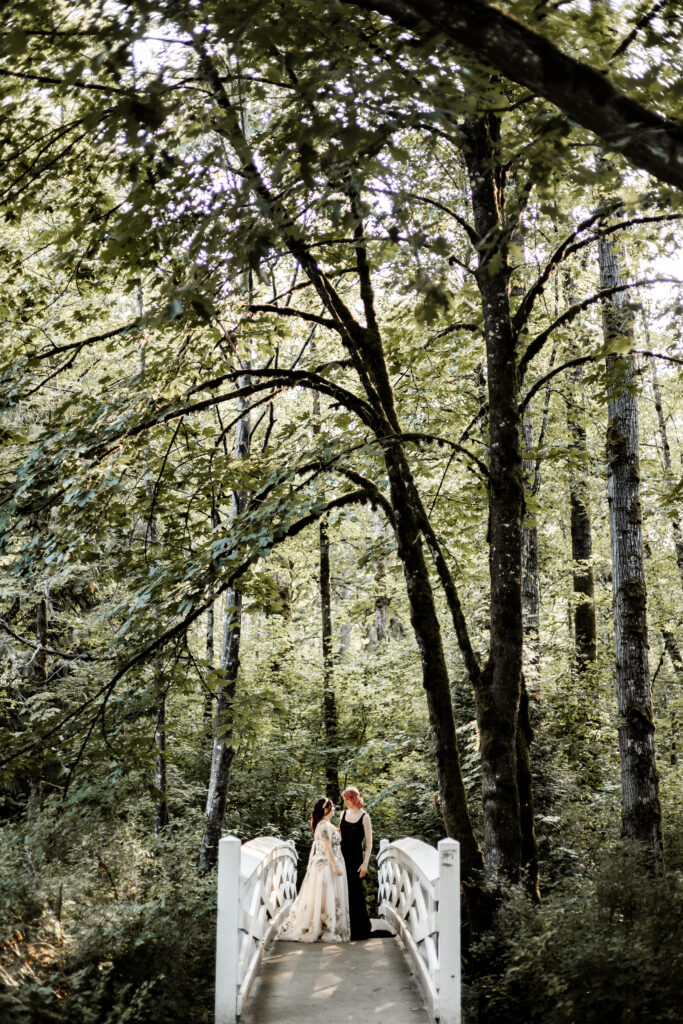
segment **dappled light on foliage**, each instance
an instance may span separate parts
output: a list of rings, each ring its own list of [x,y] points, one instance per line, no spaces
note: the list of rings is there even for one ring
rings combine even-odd
[[[306,868],[312,802],[354,784],[362,788],[376,838],[459,839],[462,871],[464,1012],[467,1024],[674,1021],[681,974],[683,583],[683,278],[680,261],[683,202],[683,14],[673,2],[449,3],[374,0],[41,2],[11,0],[0,11],[0,191],[4,200],[0,256],[0,1019],[11,1024],[205,1024],[213,1019],[216,851],[220,834],[291,838]],[[378,885],[374,858],[365,883],[372,904]]]

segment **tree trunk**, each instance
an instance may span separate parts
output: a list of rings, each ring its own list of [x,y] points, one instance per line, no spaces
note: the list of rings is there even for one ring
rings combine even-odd
[[[680,649],[674,636],[670,630],[662,630],[665,647],[677,677],[679,684],[683,684],[683,659]],[[666,698],[669,711],[671,730],[670,753],[670,764],[674,766],[678,765],[678,755],[677,751],[680,731],[680,725],[675,704],[672,708]]]
[[[464,125],[465,155],[471,188],[474,223],[480,243],[476,277],[482,300],[487,361],[490,449],[489,482],[489,564],[491,588],[491,651],[475,692],[479,730],[483,788],[486,879],[496,887],[502,878],[517,881],[522,863],[522,804],[529,809],[524,818],[525,827],[531,828],[524,847],[535,849],[531,790],[520,793],[520,785],[530,786],[530,775],[518,774],[517,747],[525,738],[517,736],[523,665],[522,548],[524,493],[520,439],[519,384],[516,361],[516,343],[510,315],[507,237],[503,223],[505,173],[495,159],[500,126],[496,116],[468,117]]]
[[[577,458],[570,475],[570,525],[572,552],[574,605],[573,618],[574,627],[575,663],[579,676],[583,675],[587,666],[597,660],[597,633],[594,596],[594,578],[592,564],[592,528],[589,499],[589,490],[585,470],[585,459],[587,450],[583,403],[584,390],[582,366],[576,366],[567,371],[572,393],[566,402],[567,425],[571,438],[570,448]],[[571,305],[577,301],[573,277],[568,269],[564,271],[564,280],[567,302]],[[573,354],[579,355],[579,346],[577,342],[573,347]]]
[[[166,744],[166,701],[163,692],[158,701],[155,734],[155,741],[157,749],[157,755],[155,775],[155,783],[157,791],[157,797],[155,807],[155,830],[158,835],[163,828],[169,824],[167,777]]]
[[[242,596],[240,591],[230,588],[226,591],[220,666],[221,681],[216,693],[214,732],[211,769],[206,805],[204,830],[198,860],[198,870],[202,875],[217,865],[219,840],[221,836],[229,786],[231,765],[234,755],[232,740],[234,719],[233,706],[238,674],[242,610]],[[251,443],[250,422],[247,399],[239,398],[237,411],[242,414],[236,426],[235,457],[242,460],[248,457]],[[247,498],[245,491],[235,491],[233,495],[230,522],[234,522],[244,510]],[[250,384],[249,372],[239,376],[238,387],[245,388]]]
[[[538,531],[536,521],[527,515],[523,526],[522,545],[522,613],[525,644],[525,673],[526,681],[534,690],[538,690],[538,682],[540,647],[540,599],[538,545]],[[524,449],[529,453],[533,448],[533,429],[530,410],[527,406],[523,420]],[[523,461],[524,473],[527,493],[534,494],[535,459],[526,457]]]
[[[157,701],[155,728],[155,744],[157,752],[155,766],[155,831],[157,835],[169,822],[168,795],[167,789],[166,724],[166,698],[162,680]],[[145,539],[145,550],[148,542],[153,552],[158,540],[158,530],[156,517],[153,511],[153,504],[155,496],[154,486],[148,467],[144,474],[144,487],[152,509],[146,528]],[[138,318],[142,319],[144,312],[144,303],[142,286],[139,282],[136,289],[136,310]],[[138,368],[140,375],[144,374],[146,367],[146,353],[143,339],[139,349]],[[160,670],[159,661],[154,661],[155,674],[158,678]],[[149,449],[146,449],[146,460],[149,464]]]
[[[319,580],[322,628],[323,668],[323,716],[325,735],[325,760],[326,794],[334,803],[339,803],[340,797],[338,762],[338,726],[336,702],[333,684],[333,641],[331,607],[329,523],[323,518],[319,525]]]
[[[573,569],[573,589],[575,596],[574,619],[575,649],[575,659],[578,672],[582,674],[588,665],[597,660],[597,632],[594,599],[594,582],[592,566],[592,534],[587,481],[577,473],[573,473],[570,485],[570,523]],[[570,426],[577,446],[582,445],[585,451],[585,434],[578,420],[572,419]]]
[[[48,684],[48,657],[47,652],[48,630],[48,600],[47,593],[43,593],[38,603],[36,614],[36,642],[38,646],[32,659],[33,692],[37,694],[43,694],[47,692]],[[28,770],[29,793],[28,797],[27,812],[30,816],[36,814],[42,809],[43,793],[43,770],[44,758],[42,752],[37,752],[32,755]]]
[[[416,486],[399,442],[385,447],[385,461],[388,472],[398,553],[403,569],[410,609],[410,617],[421,658],[423,685],[426,695],[442,812],[447,835],[456,838],[461,843],[462,875],[464,886],[471,887],[479,883],[483,860],[472,828],[461,770],[449,680],[440,627],[420,532],[420,523],[413,497]]]
[[[330,562],[329,523],[325,517],[319,522],[319,588],[321,615],[323,675],[323,720],[325,737],[324,758],[326,785],[326,795],[336,803],[340,803],[340,794],[338,760],[338,718],[333,678],[334,672]],[[313,421],[312,428],[314,436],[320,435],[321,426],[320,396],[314,391],[313,402]],[[313,358],[316,351],[315,342],[311,336],[310,350]]]
[[[386,592],[386,568],[384,559],[381,552],[376,563],[375,576],[376,592],[375,596],[374,625],[376,645],[381,645],[388,637],[388,622],[389,598]],[[380,545],[384,537],[384,523],[380,516],[375,514],[375,534]]]
[[[672,468],[671,457],[665,418],[662,403],[656,364],[656,359],[651,359],[651,372],[654,398],[658,421],[659,431],[666,477],[669,482],[673,487],[674,478]],[[678,514],[676,511],[671,519],[677,564],[683,580],[683,537]]]
[[[212,603],[207,610],[206,619],[206,651],[207,673],[207,688],[205,692],[203,710],[204,730],[206,735],[211,736],[210,725],[212,718],[212,696],[210,690],[211,677],[214,669],[214,660],[215,656],[214,647],[215,615],[214,603]]]
[[[643,842],[656,868],[662,864],[661,815],[655,754],[654,731],[648,658],[647,604],[643,557],[637,397],[634,392],[635,376],[635,357],[610,354],[607,358],[607,370],[613,377],[612,392],[608,407],[607,448],[608,494],[612,557],[616,667],[616,684],[622,789],[622,831],[625,836]],[[603,332],[607,347],[633,338],[633,320],[621,293],[603,305]],[[622,282],[617,254],[611,240],[603,237],[599,247],[601,289],[613,287]]]

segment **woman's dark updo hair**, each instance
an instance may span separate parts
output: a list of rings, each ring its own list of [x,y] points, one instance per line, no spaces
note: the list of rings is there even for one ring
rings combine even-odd
[[[332,801],[326,797],[321,797],[316,802],[313,808],[311,819],[311,830],[314,834],[317,825],[328,811],[332,805]]]

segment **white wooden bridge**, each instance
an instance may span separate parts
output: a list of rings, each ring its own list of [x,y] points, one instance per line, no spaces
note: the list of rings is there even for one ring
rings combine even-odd
[[[342,1024],[372,1021],[376,1024],[429,1024],[461,1024],[460,963],[460,896],[459,843],[445,838],[435,848],[413,838],[381,842],[378,858],[379,912],[382,927],[396,935],[343,944],[323,943],[307,944],[273,941],[296,894],[296,853],[293,843],[264,836],[242,844],[238,838],[224,837],[219,845],[215,1024]]]

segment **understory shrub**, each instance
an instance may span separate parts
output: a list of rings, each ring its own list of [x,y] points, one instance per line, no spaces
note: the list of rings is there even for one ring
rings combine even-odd
[[[665,1024],[680,1020],[680,996],[683,989],[683,873],[671,869],[665,878],[650,878],[634,850],[619,848],[603,858],[590,878],[569,879],[536,907],[521,890],[515,891],[501,911],[495,931],[473,949],[465,1000],[466,1020],[481,1024]]]
[[[4,1024],[152,1024],[202,1024],[212,1019],[215,929],[215,876],[198,880],[190,846],[181,836],[150,844],[150,849],[121,843],[117,853],[84,861],[80,868],[51,865],[51,882],[42,884],[40,866],[31,860],[24,846],[4,846],[0,855],[4,883],[0,888],[0,1021]]]

